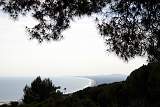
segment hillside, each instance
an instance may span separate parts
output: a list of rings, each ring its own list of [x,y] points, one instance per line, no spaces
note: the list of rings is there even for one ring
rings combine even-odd
[[[110,84],[105,84],[94,87],[90,87],[72,94],[56,96],[52,95],[47,98],[46,100],[38,102],[34,102],[26,104],[22,103],[23,104],[18,104],[14,102],[13,101],[11,105],[6,105],[0,106],[1,107],[160,107],[160,64],[147,64],[149,65],[144,65],[138,69],[135,70],[129,75],[125,81],[112,83]]]

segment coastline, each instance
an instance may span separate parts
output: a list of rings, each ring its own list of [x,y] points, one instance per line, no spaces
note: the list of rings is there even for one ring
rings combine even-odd
[[[7,104],[8,104],[13,101],[0,101],[0,105]]]
[[[77,90],[77,87],[73,88],[75,87],[71,87],[72,90],[72,88],[75,89],[71,91],[73,92],[69,92],[70,90],[67,92],[69,93],[73,93],[77,91],[82,90],[85,88],[89,87],[93,87],[97,86],[96,81],[90,78],[84,77],[72,77],[70,82],[69,80],[68,83],[73,83],[73,81],[71,81],[75,79],[78,80],[82,80],[84,84],[81,88],[80,86]],[[7,99],[9,100],[2,99],[4,100],[0,99],[0,105],[7,104],[8,104],[13,101],[13,102],[16,101],[20,101],[17,99],[18,100],[14,99]],[[63,80],[65,81],[70,79],[70,77],[69,77],[68,77]],[[64,78],[57,78],[62,80]],[[78,86],[80,85],[78,84],[77,84],[75,86],[79,85]],[[74,85],[75,84],[76,83],[75,81]],[[62,82],[64,81],[59,81]],[[65,87],[64,85],[63,87]]]
[[[90,80],[90,87],[94,87],[98,85],[97,84],[95,80],[91,79]],[[89,79],[89,78],[88,77],[88,79]]]
[[[82,88],[84,89],[88,87],[93,87],[97,86],[97,84],[95,80],[87,77],[77,77],[80,78],[86,79],[90,82],[85,86]],[[81,89],[80,88],[80,90],[81,90]]]

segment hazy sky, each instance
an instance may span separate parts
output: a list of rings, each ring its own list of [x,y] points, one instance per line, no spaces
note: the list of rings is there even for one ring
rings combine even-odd
[[[22,18],[18,21],[14,22],[15,21],[9,19],[6,15],[1,14],[0,17],[0,72],[0,76],[39,76],[37,75],[46,76],[69,75],[84,75],[107,74],[129,74],[133,70],[139,67],[145,63],[146,58],[136,58],[131,60],[127,63],[122,60],[118,57],[110,53],[105,52],[106,49],[103,38],[99,35],[97,29],[96,31],[96,26],[93,19],[85,17],[78,20],[78,19],[71,23],[71,28],[67,30],[63,33],[64,35],[64,39],[60,41],[40,44],[35,40],[30,40],[25,29],[25,25],[31,26],[36,23],[33,19],[29,18]]]

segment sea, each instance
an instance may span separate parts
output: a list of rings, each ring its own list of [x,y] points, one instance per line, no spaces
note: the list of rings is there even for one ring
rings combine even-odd
[[[23,90],[26,85],[30,86],[31,82],[36,78],[30,77],[0,77],[0,103],[8,102],[13,101],[21,101],[23,98]],[[59,90],[65,94],[67,94],[72,93],[83,89],[87,87],[90,87],[96,84],[93,83],[95,83],[94,80],[86,78],[81,77],[67,76],[62,76],[60,77],[49,77],[52,81],[55,86],[59,86],[62,88]]]

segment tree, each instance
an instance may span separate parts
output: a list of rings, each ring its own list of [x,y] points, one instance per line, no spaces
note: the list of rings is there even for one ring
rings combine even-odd
[[[48,41],[53,40],[59,40],[64,37],[61,33],[65,30],[70,27],[70,21],[74,19],[74,17],[80,17],[85,15],[89,16],[93,14],[97,14],[97,19],[96,17],[98,23],[97,27],[105,40],[107,45],[109,45],[108,51],[114,52],[119,56],[125,60],[127,60],[136,56],[142,56],[147,54],[150,62],[160,62],[160,0],[22,0],[1,0],[0,5],[3,11],[9,13],[12,18],[16,19],[20,15],[26,15],[31,12],[31,15],[40,22],[32,28],[27,28],[28,32],[31,34],[30,38],[39,40],[39,42],[46,40]]]
[[[146,54],[148,54],[148,60],[151,62],[159,62],[160,60],[160,0],[113,0],[109,5],[109,13],[107,13],[108,11],[104,12],[105,16],[101,23],[99,24],[99,28],[102,35],[104,35],[107,45],[108,43],[110,47],[109,49],[110,51],[114,51],[117,55],[125,59],[126,60],[137,55],[142,56]],[[110,20],[108,22],[108,20],[110,16]]]
[[[46,79],[42,80],[40,79],[42,78],[38,77],[32,82],[30,87],[26,85],[24,89],[24,95],[23,102],[26,103],[30,103],[36,101],[38,102],[43,101],[48,98],[52,95],[56,96],[62,93],[56,90],[60,88],[61,87],[56,87],[53,85],[51,80],[50,79]]]

